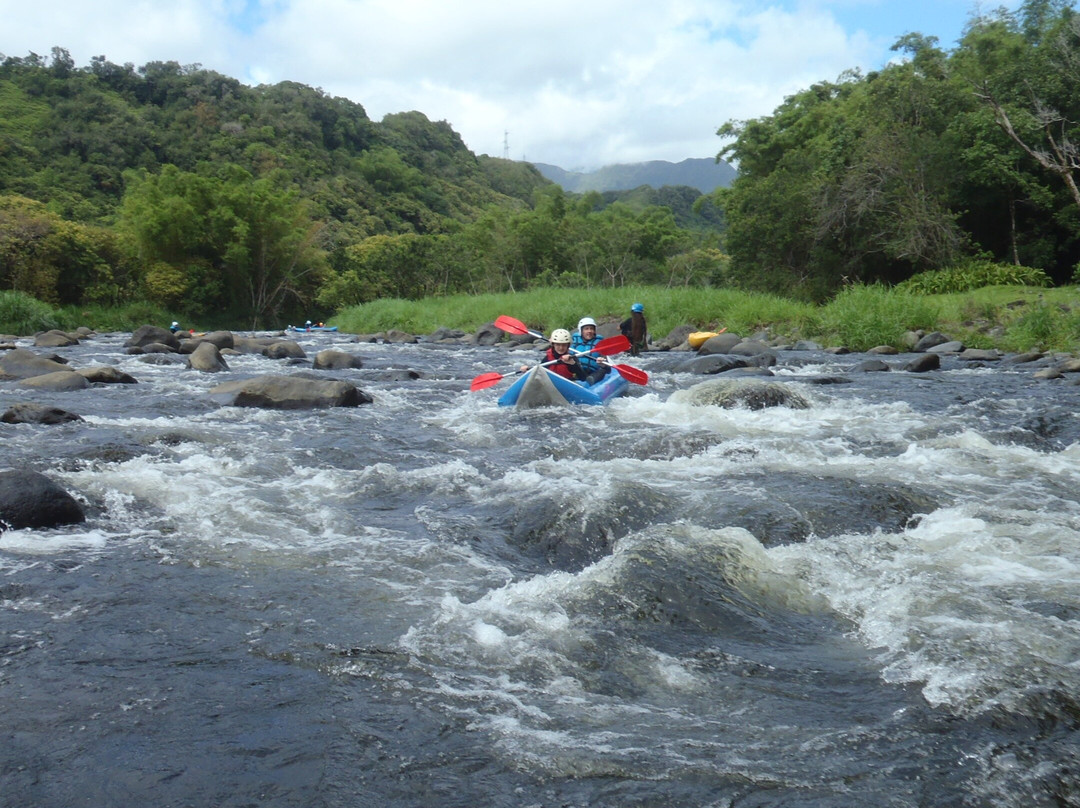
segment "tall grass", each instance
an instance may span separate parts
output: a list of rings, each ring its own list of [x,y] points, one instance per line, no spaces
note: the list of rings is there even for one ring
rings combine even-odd
[[[845,288],[831,301],[822,308],[820,323],[821,336],[836,344],[843,345],[856,351],[884,345],[901,349],[905,332],[920,329],[932,330],[940,320],[940,309],[930,298],[880,286],[855,285]]]
[[[10,291],[0,291],[0,332],[16,336],[29,336],[41,331],[51,330],[60,327],[60,320],[55,310],[50,306],[22,292]]]

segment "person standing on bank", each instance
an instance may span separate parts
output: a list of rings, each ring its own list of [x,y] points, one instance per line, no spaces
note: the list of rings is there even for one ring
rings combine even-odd
[[[570,352],[571,338],[570,332],[565,329],[555,329],[552,333],[550,340],[550,345],[544,357],[543,363],[553,363],[547,366],[551,371],[570,380],[576,381],[583,380],[587,375],[577,357]],[[530,369],[528,365],[522,365],[519,372],[524,372]]]
[[[610,369],[607,365],[597,359],[593,354],[585,354],[601,340],[597,334],[597,325],[594,319],[590,317],[584,317],[578,322],[577,331],[572,337],[571,350],[583,355],[578,357],[580,363],[586,374],[585,381],[592,385],[604,378]]]
[[[631,346],[631,356],[637,356],[647,349],[648,338],[646,321],[643,313],[644,308],[642,303],[634,303],[631,307],[631,316],[620,324],[620,332],[629,339]]]

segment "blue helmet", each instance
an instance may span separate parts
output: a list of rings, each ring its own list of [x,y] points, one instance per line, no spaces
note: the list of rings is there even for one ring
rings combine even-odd
[[[643,304],[639,303],[634,303],[631,307],[631,312],[643,312],[644,308]]]

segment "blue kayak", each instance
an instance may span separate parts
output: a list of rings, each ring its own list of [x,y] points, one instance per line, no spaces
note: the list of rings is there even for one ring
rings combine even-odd
[[[564,406],[574,404],[601,405],[626,390],[630,383],[619,373],[613,369],[595,385],[569,380],[542,367],[535,367],[520,378],[499,398],[498,405],[528,408],[547,406]]]
[[[305,327],[307,326],[296,327],[289,324],[287,330],[295,332],[336,332],[339,328],[336,326],[317,326]]]

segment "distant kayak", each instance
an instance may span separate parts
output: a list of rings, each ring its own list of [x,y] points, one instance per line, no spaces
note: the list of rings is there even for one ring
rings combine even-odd
[[[696,350],[708,340],[725,332],[726,328],[720,331],[712,332],[693,332],[688,335],[687,340],[691,347]]]
[[[628,381],[614,369],[594,385],[570,380],[539,366],[529,371],[512,385],[498,400],[498,406],[516,406],[522,408],[531,408],[545,406],[564,406],[574,404],[601,405],[625,391],[629,385]]]
[[[297,327],[291,325],[287,326],[287,331],[300,332],[335,332],[338,330],[338,326],[311,326],[309,327],[305,326]]]

